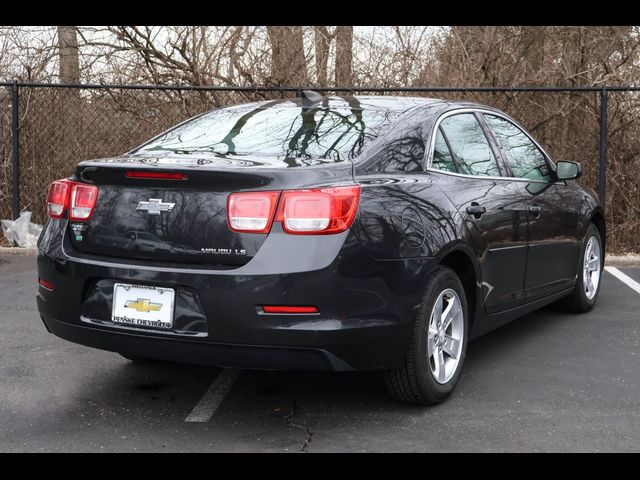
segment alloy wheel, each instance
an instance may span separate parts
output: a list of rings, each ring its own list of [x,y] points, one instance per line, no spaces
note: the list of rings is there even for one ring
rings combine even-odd
[[[597,292],[601,274],[601,254],[599,240],[593,235],[588,241],[585,251],[583,266],[583,283],[587,299],[592,300]]]
[[[431,312],[428,335],[427,346],[428,358],[431,372],[437,383],[442,384],[449,382],[456,372],[461,357],[464,333],[464,315],[459,295],[452,289],[446,289],[440,293]]]

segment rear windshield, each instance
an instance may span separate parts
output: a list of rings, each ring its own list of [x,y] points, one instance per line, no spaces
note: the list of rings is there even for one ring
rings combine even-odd
[[[192,120],[142,146],[133,153],[146,155],[207,153],[244,156],[261,156],[281,159],[288,158],[317,158],[337,160],[351,159],[357,156],[365,145],[379,135],[381,131],[404,112],[400,109],[383,108],[351,97],[345,99],[331,97],[309,107],[300,106],[299,101],[281,100],[266,103],[241,105],[215,110]]]

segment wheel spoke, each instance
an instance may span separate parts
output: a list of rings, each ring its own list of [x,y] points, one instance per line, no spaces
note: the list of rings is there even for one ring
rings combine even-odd
[[[450,323],[452,307],[453,309],[455,301],[454,299],[450,299],[441,316],[441,320],[442,328],[445,329],[448,327],[448,322]]]
[[[447,305],[444,309],[441,316],[444,319],[451,311],[454,305],[455,301],[454,299],[449,299]]]
[[[439,382],[444,383],[446,379],[445,365],[443,351],[438,348],[436,356],[436,362],[438,366],[436,374]]]
[[[594,287],[593,280],[591,276],[589,276],[587,286],[587,292],[591,293],[592,292],[594,291]]]
[[[436,337],[430,333],[429,333],[427,341],[427,348],[428,356],[431,357],[434,353],[436,349]]]
[[[445,337],[445,341],[443,345],[444,352],[454,359],[457,359],[457,354],[459,347],[459,340],[456,339],[447,335]]]
[[[587,266],[590,271],[596,271],[599,267],[599,257],[593,257],[595,258],[590,258],[587,262]]]
[[[437,333],[438,326],[437,323],[438,318],[439,320],[439,315],[434,308],[432,312],[431,317],[429,323],[429,333],[432,334]]]
[[[590,240],[587,246],[585,254],[585,258],[588,259],[591,257],[593,249],[593,242]]]
[[[437,380],[439,378],[439,374],[440,366],[438,359],[438,349],[436,348],[429,356],[429,361],[431,364],[431,358],[433,358],[433,365],[431,368],[432,373]]]
[[[454,318],[460,313],[461,309],[459,304],[454,300],[453,299],[450,303],[454,305],[449,310],[448,314],[446,318],[443,318],[443,325],[442,329],[446,331],[449,327]]]
[[[433,311],[433,316],[432,320],[440,321],[444,306],[444,295],[440,295],[436,301]]]

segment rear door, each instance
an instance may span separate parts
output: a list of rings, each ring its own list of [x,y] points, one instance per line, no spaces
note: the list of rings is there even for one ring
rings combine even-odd
[[[506,166],[514,177],[520,180],[518,184],[527,205],[528,231],[529,244],[525,282],[526,301],[532,301],[572,286],[576,276],[580,246],[579,228],[580,214],[577,207],[579,200],[576,191],[565,182],[556,181],[546,156],[525,131],[509,120],[497,115],[483,114],[485,120],[501,148]]]
[[[526,212],[520,187],[510,178],[505,178],[505,173],[497,159],[495,146],[491,145],[476,112],[449,114],[441,121],[436,134],[433,160],[429,169],[439,176],[438,184],[454,204],[464,219],[474,242],[482,275],[482,288],[485,308],[488,313],[500,312],[524,303],[524,280],[526,260],[527,234]]]

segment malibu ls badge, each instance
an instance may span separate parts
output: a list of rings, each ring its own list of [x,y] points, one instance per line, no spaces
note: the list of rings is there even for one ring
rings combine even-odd
[[[150,199],[147,201],[142,201],[137,204],[136,210],[147,211],[148,215],[159,215],[163,212],[171,212],[176,203],[164,202],[160,199]]]
[[[246,255],[247,253],[246,249],[230,248],[201,248],[200,250],[203,254],[226,255]]]

